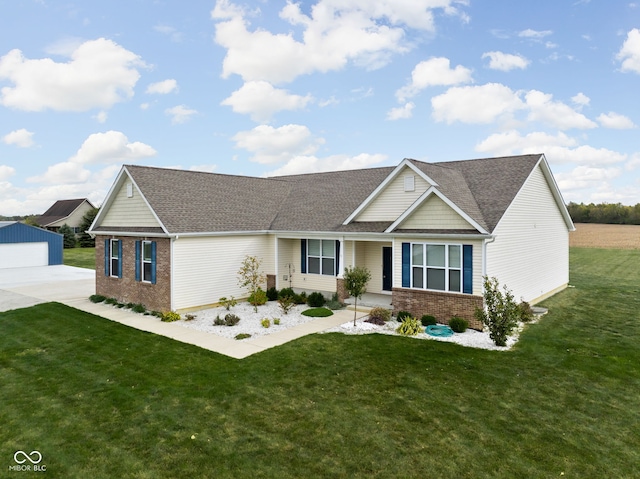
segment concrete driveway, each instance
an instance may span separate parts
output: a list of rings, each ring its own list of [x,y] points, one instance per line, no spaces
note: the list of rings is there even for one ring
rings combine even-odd
[[[56,301],[66,301],[75,299],[86,298],[95,293],[95,270],[62,265],[50,266],[29,267],[0,269],[0,311],[4,311],[31,306],[45,302]]]

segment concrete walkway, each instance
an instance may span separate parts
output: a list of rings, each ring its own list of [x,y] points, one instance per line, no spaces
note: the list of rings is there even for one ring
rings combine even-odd
[[[95,293],[94,271],[62,266],[60,267],[47,267],[43,270],[34,268],[16,268],[12,270],[0,270],[0,311],[28,307],[45,302],[56,301],[77,309],[144,331],[168,337],[181,342],[190,344],[234,358],[241,359],[270,348],[278,346],[307,335],[323,331],[353,320],[353,310],[336,311],[329,317],[316,319],[280,332],[243,340],[228,339],[217,335],[187,328],[174,323],[167,323],[154,316],[147,316],[100,303],[96,304],[88,300],[89,296]],[[369,308],[359,308],[358,318],[367,315]]]

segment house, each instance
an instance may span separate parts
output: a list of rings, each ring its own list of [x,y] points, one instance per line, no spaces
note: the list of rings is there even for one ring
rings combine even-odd
[[[314,291],[335,292],[346,298],[342,274],[346,266],[366,266],[372,273],[367,292],[391,295],[394,311],[407,310],[416,315],[431,314],[444,323],[454,315],[465,317],[473,327],[481,327],[472,314],[483,303],[483,275],[494,276],[513,291],[516,298],[535,303],[565,288],[568,283],[568,236],[574,227],[545,157],[541,154],[436,163],[404,159],[398,166],[267,178],[247,177],[127,165],[121,169],[89,231],[96,239],[96,292],[125,302],[144,303],[149,309],[187,311],[216,303],[220,297],[244,297],[247,293],[238,287],[236,274],[245,255],[260,257],[269,287],[290,287]]]
[[[40,226],[48,230],[57,232],[62,225],[66,224],[72,228],[73,232],[77,234],[81,233],[80,228],[82,224],[83,218],[86,213],[95,208],[93,204],[86,198],[77,199],[58,200],[42,215],[35,218],[35,222]]]
[[[63,236],[46,230],[14,221],[0,221],[0,269],[5,268],[27,267],[53,265],[59,265],[63,263]]]

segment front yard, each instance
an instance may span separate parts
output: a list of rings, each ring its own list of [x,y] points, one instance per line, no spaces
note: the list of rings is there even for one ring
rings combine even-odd
[[[359,336],[332,334],[311,335],[239,361],[139,331],[55,303],[0,314],[0,431],[0,469],[13,465],[16,451],[40,451],[47,477],[81,478],[242,477],[451,477],[496,478],[529,477],[640,477],[640,347],[640,251],[573,249],[571,253],[571,288],[545,302],[550,311],[538,324],[527,327],[511,352],[486,351],[447,343],[376,334]]]

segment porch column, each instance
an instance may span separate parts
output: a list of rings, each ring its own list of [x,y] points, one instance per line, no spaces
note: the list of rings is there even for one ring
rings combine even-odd
[[[345,265],[344,262],[344,246],[345,244],[344,237],[342,237],[338,239],[339,243],[338,271],[339,271],[337,278],[342,279],[344,276]]]
[[[275,288],[279,290],[279,239],[277,235],[276,234],[274,244],[275,242]]]

